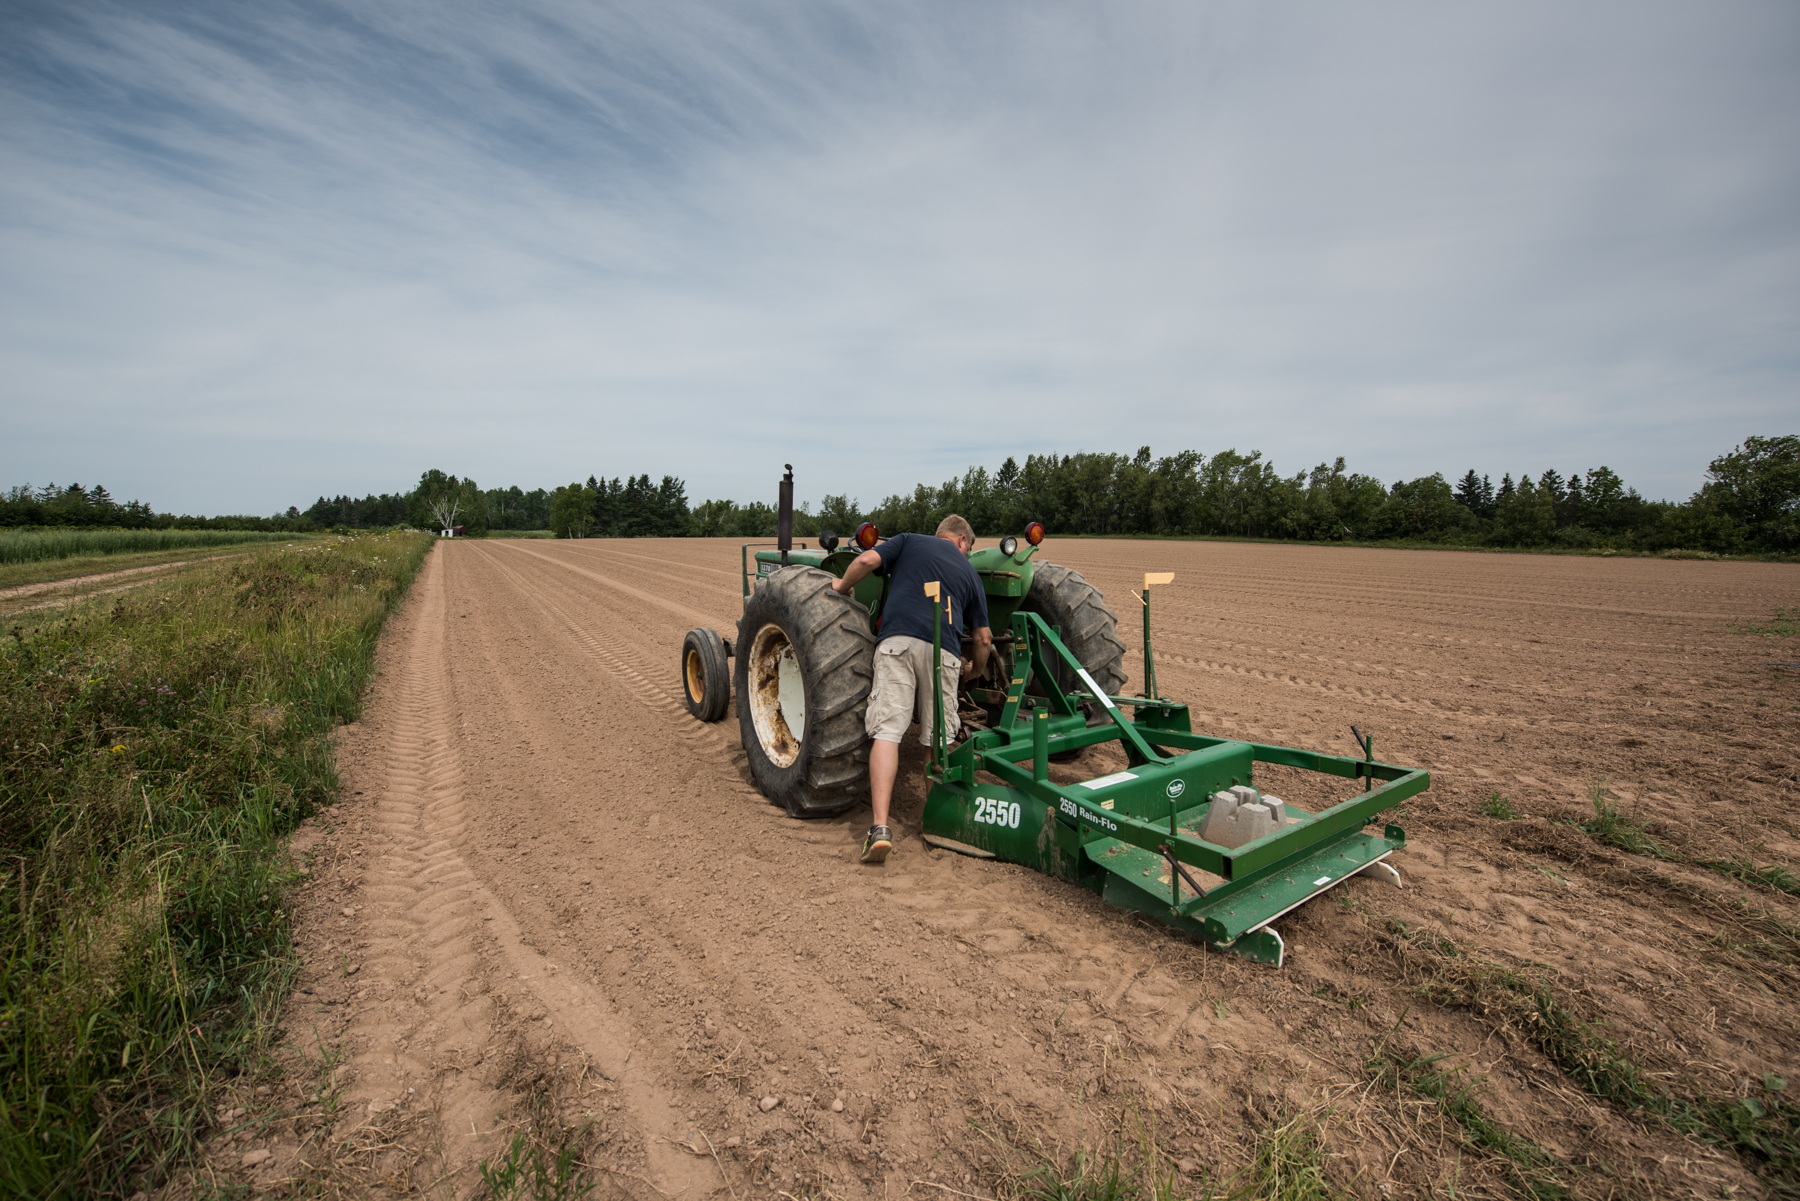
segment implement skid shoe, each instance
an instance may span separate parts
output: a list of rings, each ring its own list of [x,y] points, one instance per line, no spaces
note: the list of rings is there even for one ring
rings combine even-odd
[[[924,817],[926,841],[958,852],[1018,863],[1097,892],[1105,902],[1152,916],[1213,946],[1280,968],[1287,948],[1270,923],[1353,875],[1364,872],[1401,882],[1386,858],[1406,843],[1401,827],[1369,828],[1378,815],[1429,787],[1429,773],[1372,761],[1193,734],[1187,707],[1161,698],[1108,697],[1095,691],[1062,693],[1049,666],[1060,657],[1083,674],[1055,633],[1034,613],[1012,618],[1019,656],[1001,722],[934,759]],[[1340,803],[1311,814],[1291,805],[1252,803],[1267,832],[1231,847],[1201,838],[1214,804],[1234,805],[1251,793],[1257,763],[1287,766],[1363,784]],[[1049,781],[1049,756],[1109,741],[1122,742],[1131,768],[1066,786]],[[1111,722],[1089,727],[1082,702],[1101,704]],[[1028,709],[1023,690],[1034,674],[1047,694]],[[1236,828],[1227,809],[1214,829]]]

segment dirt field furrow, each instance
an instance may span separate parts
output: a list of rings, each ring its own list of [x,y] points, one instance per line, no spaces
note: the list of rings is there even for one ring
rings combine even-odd
[[[1143,570],[1175,570],[1178,583],[1155,594],[1156,665],[1163,692],[1192,703],[1197,729],[1348,754],[1350,724],[1375,732],[1379,758],[1431,768],[1434,786],[1396,817],[1409,830],[1401,890],[1361,877],[1281,920],[1291,959],[1281,972],[1247,965],[1024,869],[928,849],[919,839],[922,750],[904,747],[894,858],[878,870],[854,862],[867,809],[812,823],[790,820],[751,788],[734,718],[702,727],[682,707],[675,668],[684,632],[705,623],[732,637],[741,596],[734,542],[508,542],[442,543],[385,638],[366,716],[339,741],[345,800],[296,839],[313,872],[295,921],[308,962],[284,1020],[296,1112],[335,1092],[340,1108],[256,1178],[379,1194],[477,1195],[477,1162],[504,1156],[515,1133],[553,1143],[570,1130],[607,1195],[658,1197],[990,1195],[1001,1168],[1142,1136],[1175,1161],[1226,1173],[1244,1164],[1257,1132],[1299,1115],[1319,1125],[1339,1180],[1359,1196],[1515,1196],[1504,1163],[1420,1126],[1419,1103],[1378,1084],[1375,1060],[1401,1052],[1466,1071],[1495,1120],[1540,1146],[1575,1196],[1766,1194],[1759,1162],[1596,1095],[1459,962],[1537,975],[1662,1086],[1692,1097],[1762,1097],[1760,1080],[1799,1073],[1800,899],[1704,865],[1795,862],[1799,691],[1766,640],[1731,632],[1797,601],[1800,568],[1755,565],[1137,542],[1051,544],[1043,554],[1086,573],[1120,614],[1134,688],[1143,663],[1134,589]],[[1594,794],[1640,823],[1665,855],[1630,855],[1568,823],[1592,819]],[[1330,804],[1330,787],[1270,777],[1268,787],[1301,803]],[[1055,771],[1073,781],[1124,765],[1102,749]]]

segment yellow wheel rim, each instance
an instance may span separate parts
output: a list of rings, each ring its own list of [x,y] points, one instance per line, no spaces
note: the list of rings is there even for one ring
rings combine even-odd
[[[699,704],[704,700],[705,688],[705,678],[701,658],[697,649],[690,649],[685,656],[684,675],[689,696],[693,704]]]

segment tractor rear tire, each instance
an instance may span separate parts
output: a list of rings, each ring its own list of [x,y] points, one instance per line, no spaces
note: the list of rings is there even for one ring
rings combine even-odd
[[[1128,681],[1124,665],[1125,646],[1117,633],[1117,617],[1106,607],[1102,593],[1077,572],[1051,563],[1040,562],[1036,564],[1032,583],[1021,607],[1042,617],[1047,624],[1060,628],[1062,641],[1107,695],[1118,695]],[[1066,692],[1087,687],[1067,665],[1057,665],[1057,684]],[[1108,719],[1104,707],[1094,702],[1083,706],[1091,725]]]
[[[867,799],[869,747],[863,721],[873,678],[875,640],[865,608],[830,588],[834,576],[816,568],[792,566],[763,578],[746,602],[736,641],[735,690],[740,731],[754,781],[766,797],[795,817],[833,816]]]
[[[681,662],[684,698],[691,715],[704,723],[718,722],[728,710],[730,701],[731,671],[723,640],[714,629],[700,627],[689,631],[684,639]]]

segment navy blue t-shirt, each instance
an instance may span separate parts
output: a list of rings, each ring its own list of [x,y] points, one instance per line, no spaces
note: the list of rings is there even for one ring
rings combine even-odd
[[[953,542],[932,535],[900,533],[874,547],[883,564],[875,573],[891,579],[881,618],[878,641],[902,634],[930,642],[933,635],[933,602],[924,593],[925,582],[940,581],[942,594],[950,599],[951,613],[942,630],[943,649],[958,656],[961,633],[989,626],[984,587],[978,574]]]

